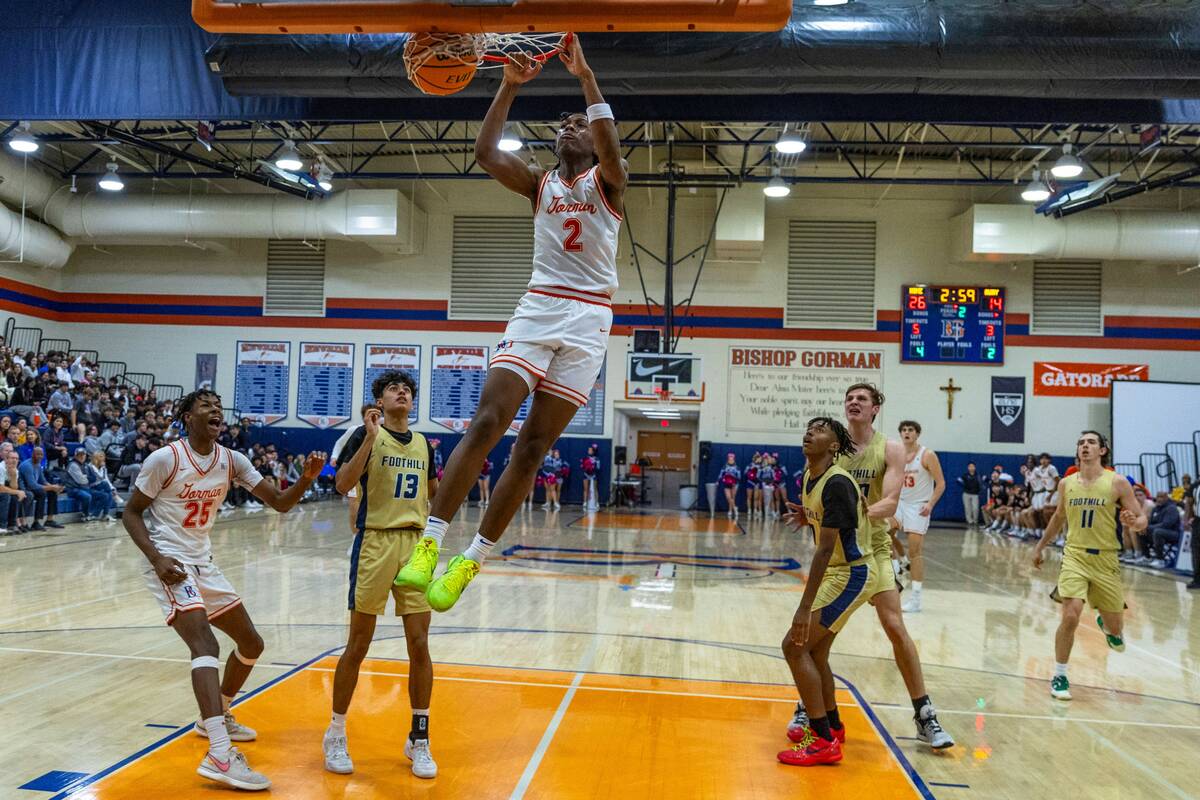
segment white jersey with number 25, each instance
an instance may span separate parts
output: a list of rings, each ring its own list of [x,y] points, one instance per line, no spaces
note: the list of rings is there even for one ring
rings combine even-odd
[[[157,450],[145,459],[135,485],[141,493],[153,499],[144,517],[152,541],[159,553],[176,558],[184,564],[207,564],[211,557],[210,531],[232,481],[251,491],[263,478],[243,454],[214,443],[212,453],[202,456],[194,452],[184,439]]]
[[[529,288],[560,288],[612,297],[618,286],[616,263],[618,236],[622,218],[614,209],[604,194],[599,168],[595,166],[568,182],[561,177],[557,169],[547,172],[540,183],[534,218],[534,241],[533,272]]]

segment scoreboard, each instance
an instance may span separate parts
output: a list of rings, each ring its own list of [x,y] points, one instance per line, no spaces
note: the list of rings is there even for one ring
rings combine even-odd
[[[994,287],[906,285],[902,287],[901,362],[980,364],[1004,364],[1005,288]]]

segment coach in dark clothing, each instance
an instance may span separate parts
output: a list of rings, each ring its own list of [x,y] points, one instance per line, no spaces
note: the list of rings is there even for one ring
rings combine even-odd
[[[1159,491],[1155,498],[1155,506],[1151,514],[1147,533],[1152,537],[1154,550],[1159,559],[1165,558],[1165,544],[1178,545],[1182,531],[1180,509],[1169,497],[1165,491]]]
[[[979,501],[982,488],[981,481],[974,462],[969,462],[965,473],[957,479],[962,488],[962,501],[966,523],[970,526],[978,525],[979,509],[980,505]]]

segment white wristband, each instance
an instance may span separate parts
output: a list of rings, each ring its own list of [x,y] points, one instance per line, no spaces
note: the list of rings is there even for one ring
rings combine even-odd
[[[589,106],[587,110],[587,115],[589,124],[601,119],[615,119],[610,105],[606,103],[597,103]]]

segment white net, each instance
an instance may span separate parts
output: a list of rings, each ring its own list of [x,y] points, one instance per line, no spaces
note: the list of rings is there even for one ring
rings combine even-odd
[[[412,35],[405,46],[403,58],[410,81],[417,70],[434,59],[444,62],[451,61],[483,68],[502,68],[510,53],[521,52],[531,55],[535,59],[543,62],[562,52],[565,33],[521,33],[499,34],[491,33],[469,34],[426,33]]]

